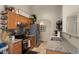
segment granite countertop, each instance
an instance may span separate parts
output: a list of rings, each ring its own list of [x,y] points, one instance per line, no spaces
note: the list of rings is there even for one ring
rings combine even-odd
[[[76,50],[65,42],[61,41],[54,41],[50,40],[52,41],[48,41],[46,47],[47,50],[58,51],[56,52],[60,51],[58,52],[70,53],[74,53],[75,51],[73,50]]]
[[[47,49],[55,51],[61,51],[62,50],[62,46],[60,41],[48,41],[46,46],[46,50]]]
[[[22,39],[15,39],[14,41],[10,40],[9,43],[16,43],[20,41],[22,41]]]

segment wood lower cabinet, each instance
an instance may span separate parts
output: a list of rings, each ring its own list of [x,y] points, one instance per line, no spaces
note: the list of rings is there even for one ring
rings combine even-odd
[[[34,48],[36,44],[36,40],[34,36],[33,35],[30,39],[29,37],[28,43],[30,48]]]
[[[47,54],[64,54],[64,52],[60,52],[54,51],[47,50],[46,53]]]
[[[9,53],[12,54],[21,54],[22,52],[22,41],[20,41],[13,43],[9,44]]]

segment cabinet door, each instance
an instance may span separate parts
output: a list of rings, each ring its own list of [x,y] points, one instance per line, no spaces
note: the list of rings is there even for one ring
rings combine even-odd
[[[17,22],[20,22],[26,24],[26,28],[29,29],[30,28],[31,20],[28,18],[21,15],[17,15],[16,20],[17,18]]]
[[[7,23],[8,29],[15,29],[16,27],[16,13],[14,12],[8,11],[7,18],[8,16],[8,25]]]
[[[29,44],[30,48],[34,48],[36,44],[36,40],[34,36],[30,38],[29,37],[29,41],[30,45]]]
[[[21,42],[17,42],[17,43],[10,44],[9,47],[9,53],[12,54],[18,54],[22,53],[22,43]]]

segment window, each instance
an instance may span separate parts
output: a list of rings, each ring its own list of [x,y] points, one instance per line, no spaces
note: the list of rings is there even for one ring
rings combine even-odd
[[[76,15],[74,16],[69,16],[67,19],[67,32],[74,35],[77,35],[77,16]]]

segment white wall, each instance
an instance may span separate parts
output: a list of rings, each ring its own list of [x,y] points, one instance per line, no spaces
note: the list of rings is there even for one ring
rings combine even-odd
[[[73,15],[79,13],[79,5],[64,5],[63,8],[63,12],[62,10],[63,14],[63,31],[66,32],[66,20],[67,16]]]
[[[27,13],[28,14],[32,13],[31,12],[31,8],[30,7],[32,6],[28,5],[10,5],[12,6],[16,9],[19,9]]]
[[[37,5],[35,6],[31,6],[32,10],[32,13],[35,14],[36,14],[37,18],[37,20],[40,20],[38,21],[43,20],[47,20],[51,22],[51,26],[47,27],[52,30],[47,30],[51,33],[47,34],[43,35],[42,41],[43,39],[45,41],[47,36],[48,39],[49,35],[51,36],[53,32],[54,31],[56,26],[56,22],[58,18],[62,17],[62,6],[58,5],[60,6],[54,5],[49,5],[51,6],[45,5],[47,6],[41,5]],[[45,37],[45,35],[46,35],[46,36]]]

